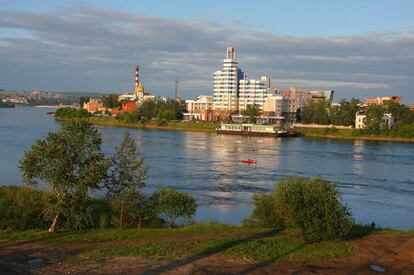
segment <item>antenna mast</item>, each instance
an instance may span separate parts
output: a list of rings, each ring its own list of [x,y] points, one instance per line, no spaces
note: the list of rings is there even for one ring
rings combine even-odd
[[[178,85],[179,81],[177,75],[175,81],[174,79],[175,87],[175,97],[176,101],[180,101],[180,96],[178,88]]]

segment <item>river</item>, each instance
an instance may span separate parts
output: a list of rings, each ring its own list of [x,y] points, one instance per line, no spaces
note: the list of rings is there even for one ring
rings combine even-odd
[[[340,140],[313,138],[275,139],[256,137],[252,138],[193,132],[128,129],[150,169],[147,184],[147,192],[165,185],[188,192],[195,196],[199,205],[195,220],[202,221],[210,220],[224,223],[237,224],[251,212],[252,195],[256,192],[272,190],[277,181],[288,175],[296,175],[308,177],[317,176],[337,182],[343,195],[343,200],[351,209],[357,223],[370,223],[374,220],[378,226],[399,229],[414,228],[414,143]],[[37,138],[44,138],[48,131],[54,131],[60,127],[51,116],[45,114],[50,110],[42,108],[16,108],[14,109],[0,109],[0,185],[22,185],[22,178],[17,163]],[[110,156],[123,137],[123,132],[127,129],[98,127],[104,138],[103,151]],[[257,164],[248,166],[239,161],[250,157],[257,160]]]

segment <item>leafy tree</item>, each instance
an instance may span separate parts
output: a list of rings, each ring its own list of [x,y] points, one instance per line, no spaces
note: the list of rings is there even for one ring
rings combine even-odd
[[[354,126],[355,124],[355,116],[357,112],[361,109],[361,101],[358,99],[352,98],[351,101],[346,101],[348,100],[343,99],[340,101],[340,105],[331,108],[330,115],[331,123],[335,125]]]
[[[111,160],[111,166],[109,170],[109,175],[105,186],[108,191],[107,196],[119,212],[119,227],[122,229],[125,223],[125,216],[131,213],[134,213],[134,208],[144,199],[140,193],[140,189],[145,186],[145,180],[149,171],[144,164],[144,159],[140,155],[133,140],[130,136],[128,130],[124,134],[124,139],[120,146],[117,148],[115,153]]]
[[[55,116],[58,119],[72,119],[85,118],[90,116],[90,115],[87,110],[83,109],[78,109],[67,107],[69,108],[61,108],[57,110],[56,109]]]
[[[83,108],[85,104],[89,102],[90,101],[90,97],[88,96],[81,96],[79,99],[79,103],[81,108]]]
[[[256,121],[257,116],[260,116],[261,114],[261,112],[258,105],[254,104],[255,105],[247,105],[246,110],[243,110],[242,113],[242,115],[249,117],[246,119],[251,123],[255,123]]]
[[[177,218],[182,217],[190,218],[195,214],[197,207],[196,201],[193,197],[188,194],[184,192],[174,190],[170,188],[162,188],[153,192],[152,199],[156,207],[158,213],[166,220],[169,227],[172,228],[174,225]]]
[[[107,108],[120,107],[121,105],[121,104],[118,100],[118,95],[114,94],[110,94],[106,96],[103,96],[101,100],[104,107]]]
[[[330,123],[329,113],[330,105],[328,101],[322,100],[315,101],[311,100],[309,100],[303,109],[301,114],[302,120],[302,122],[306,124],[310,123],[314,123],[324,125],[326,125]]]
[[[71,219],[77,219],[83,215],[86,209],[81,207],[87,199],[88,191],[100,189],[100,185],[106,174],[108,166],[108,162],[101,149],[102,139],[101,135],[95,127],[83,120],[72,120],[63,123],[61,129],[56,132],[49,132],[45,140],[38,139],[32,146],[30,150],[25,152],[24,156],[20,163],[19,167],[23,174],[23,180],[28,184],[34,186],[41,182],[48,186],[54,203],[50,209],[51,213],[54,218],[49,230],[50,234],[55,231],[60,216]]]
[[[365,126],[367,131],[372,134],[380,134],[382,130],[384,130],[386,127],[384,120],[385,109],[384,106],[380,105],[376,105],[374,106],[370,106],[366,111]]]
[[[139,106],[138,111],[141,116],[147,119],[151,119],[157,116],[159,110],[159,106],[157,101],[155,100],[146,100]]]
[[[384,105],[385,109],[394,116],[397,120],[398,121],[403,123],[404,124],[409,124],[414,123],[414,111],[411,111],[407,106],[394,102],[386,102]]]

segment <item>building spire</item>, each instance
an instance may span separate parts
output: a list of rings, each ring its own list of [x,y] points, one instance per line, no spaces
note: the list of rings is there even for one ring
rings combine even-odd
[[[235,48],[233,47],[227,47],[227,52],[226,59],[235,59]]]

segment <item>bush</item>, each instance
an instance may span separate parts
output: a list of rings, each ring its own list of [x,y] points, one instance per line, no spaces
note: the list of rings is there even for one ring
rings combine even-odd
[[[0,187],[0,229],[21,230],[41,228],[46,228],[48,223],[43,218],[43,210],[47,204],[49,199],[49,194],[44,191],[40,191],[25,187],[20,187],[9,186],[5,187]]]
[[[303,236],[306,242],[315,242],[327,240],[332,240],[341,238],[347,234],[351,228],[353,223],[349,209],[340,203],[340,195],[335,183],[322,180],[319,178],[313,178],[307,179],[299,177],[286,178],[286,179],[279,183],[276,191],[280,197],[282,204],[286,206],[287,212],[287,224],[295,227],[299,227],[302,231]]]
[[[277,184],[275,189],[272,193],[266,194],[255,195],[254,200],[255,208],[251,216],[245,223],[246,225],[270,226],[277,229],[288,228],[299,228],[301,231],[306,242],[315,242],[338,239],[346,235],[351,228],[353,221],[349,209],[341,203],[340,196],[335,183],[322,180],[319,178],[288,177]]]
[[[154,192],[151,198],[154,204],[158,214],[165,220],[167,221],[169,227],[172,228],[177,218],[181,217],[190,219],[195,213],[197,208],[196,202],[194,198],[188,194],[184,192],[174,190],[170,188],[161,188]]]
[[[68,119],[77,118],[86,118],[90,116],[90,115],[87,110],[83,109],[67,108],[61,108],[55,111],[55,117],[59,119],[60,118]]]
[[[253,196],[253,200],[255,207],[252,214],[249,218],[243,220],[242,222],[243,226],[250,227],[255,227],[274,228],[280,230],[284,229],[284,224],[282,210],[280,202],[277,198],[275,192],[271,193],[257,193]]]

